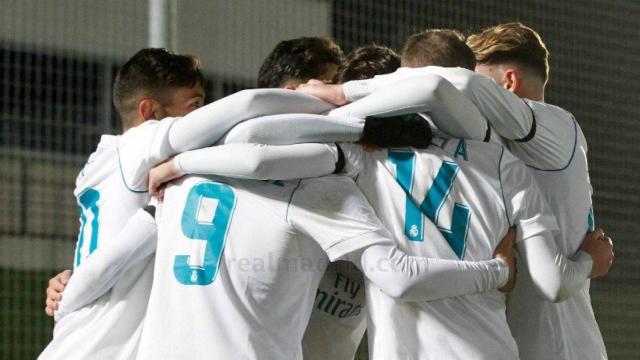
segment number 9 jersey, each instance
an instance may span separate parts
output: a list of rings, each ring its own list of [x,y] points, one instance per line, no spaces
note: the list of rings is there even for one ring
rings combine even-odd
[[[158,236],[153,284],[138,354],[138,359],[257,359],[302,359],[301,343],[320,281],[329,260],[336,260],[370,245],[391,243],[390,237],[352,180],[341,175],[295,181],[268,182],[190,176],[167,188],[164,200],[157,212]]]

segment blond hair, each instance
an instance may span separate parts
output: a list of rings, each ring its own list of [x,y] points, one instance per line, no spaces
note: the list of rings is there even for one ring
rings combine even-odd
[[[548,76],[549,68],[548,61],[549,53],[539,34],[532,29],[518,22],[500,24],[484,30],[480,33],[469,36],[467,40],[467,44],[473,51],[478,64],[494,65],[512,62],[528,69],[538,76],[546,83]]]

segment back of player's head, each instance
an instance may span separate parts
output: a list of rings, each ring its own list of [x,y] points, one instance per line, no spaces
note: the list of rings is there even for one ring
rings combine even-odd
[[[353,80],[359,80],[372,78],[376,75],[391,73],[400,67],[400,56],[393,50],[387,47],[375,45],[367,45],[355,49],[349,53],[343,67],[339,73],[337,82],[342,83]]]
[[[444,29],[430,29],[419,33],[413,34],[406,42],[402,54],[402,67],[409,67],[439,66],[446,67],[462,67],[473,71],[475,67],[476,61],[472,50],[466,45],[464,36],[458,30]]]
[[[113,103],[122,120],[124,129],[130,127],[135,117],[139,101],[145,98],[151,98],[165,105],[169,100],[168,90],[184,87],[191,88],[197,84],[204,85],[204,78],[201,72],[199,59],[195,56],[175,54],[165,49],[157,48],[147,48],[139,51],[124,64],[117,73],[113,88]]]
[[[417,114],[409,114],[409,115],[386,117],[367,117],[365,123],[362,135],[359,141],[360,144],[382,148],[397,147],[403,147],[426,148],[431,144],[432,136],[431,130],[427,122]]]
[[[302,37],[294,39],[282,41],[274,48],[261,65],[258,76],[258,88],[272,88],[283,87],[288,83],[304,83],[311,79],[328,80],[324,78],[332,79],[335,72],[343,60],[342,50],[331,39],[324,37]]]
[[[474,53],[478,64],[495,65],[507,63],[514,63],[524,70],[529,70],[529,72],[540,78],[546,84],[549,69],[548,60],[549,53],[539,34],[532,29],[518,22],[500,24],[486,29],[480,33],[469,36],[467,43]]]

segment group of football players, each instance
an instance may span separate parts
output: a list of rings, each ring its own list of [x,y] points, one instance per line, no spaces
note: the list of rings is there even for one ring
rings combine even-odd
[[[204,80],[197,58],[160,49],[141,49],[119,70],[113,88],[113,102],[122,120],[123,135],[104,135],[77,178],[75,193],[80,210],[80,228],[73,267],[50,279],[45,311],[56,319],[53,339],[39,359],[352,359],[367,330],[370,359],[607,359],[606,350],[590,304],[589,279],[607,274],[614,258],[612,240],[594,226],[585,137],[572,114],[543,100],[549,72],[548,51],[538,33],[520,23],[504,23],[466,37],[454,30],[426,30],[409,37],[400,56],[383,45],[362,46],[344,57],[338,45],[324,37],[304,37],[280,42],[260,66],[257,89],[243,90],[204,106]]]

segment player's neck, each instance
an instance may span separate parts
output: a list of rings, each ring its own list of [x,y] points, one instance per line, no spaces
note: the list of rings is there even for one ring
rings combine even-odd
[[[532,86],[530,87],[523,87],[516,92],[516,96],[517,95],[522,98],[531,99],[529,100],[544,102],[544,87],[542,86]]]

